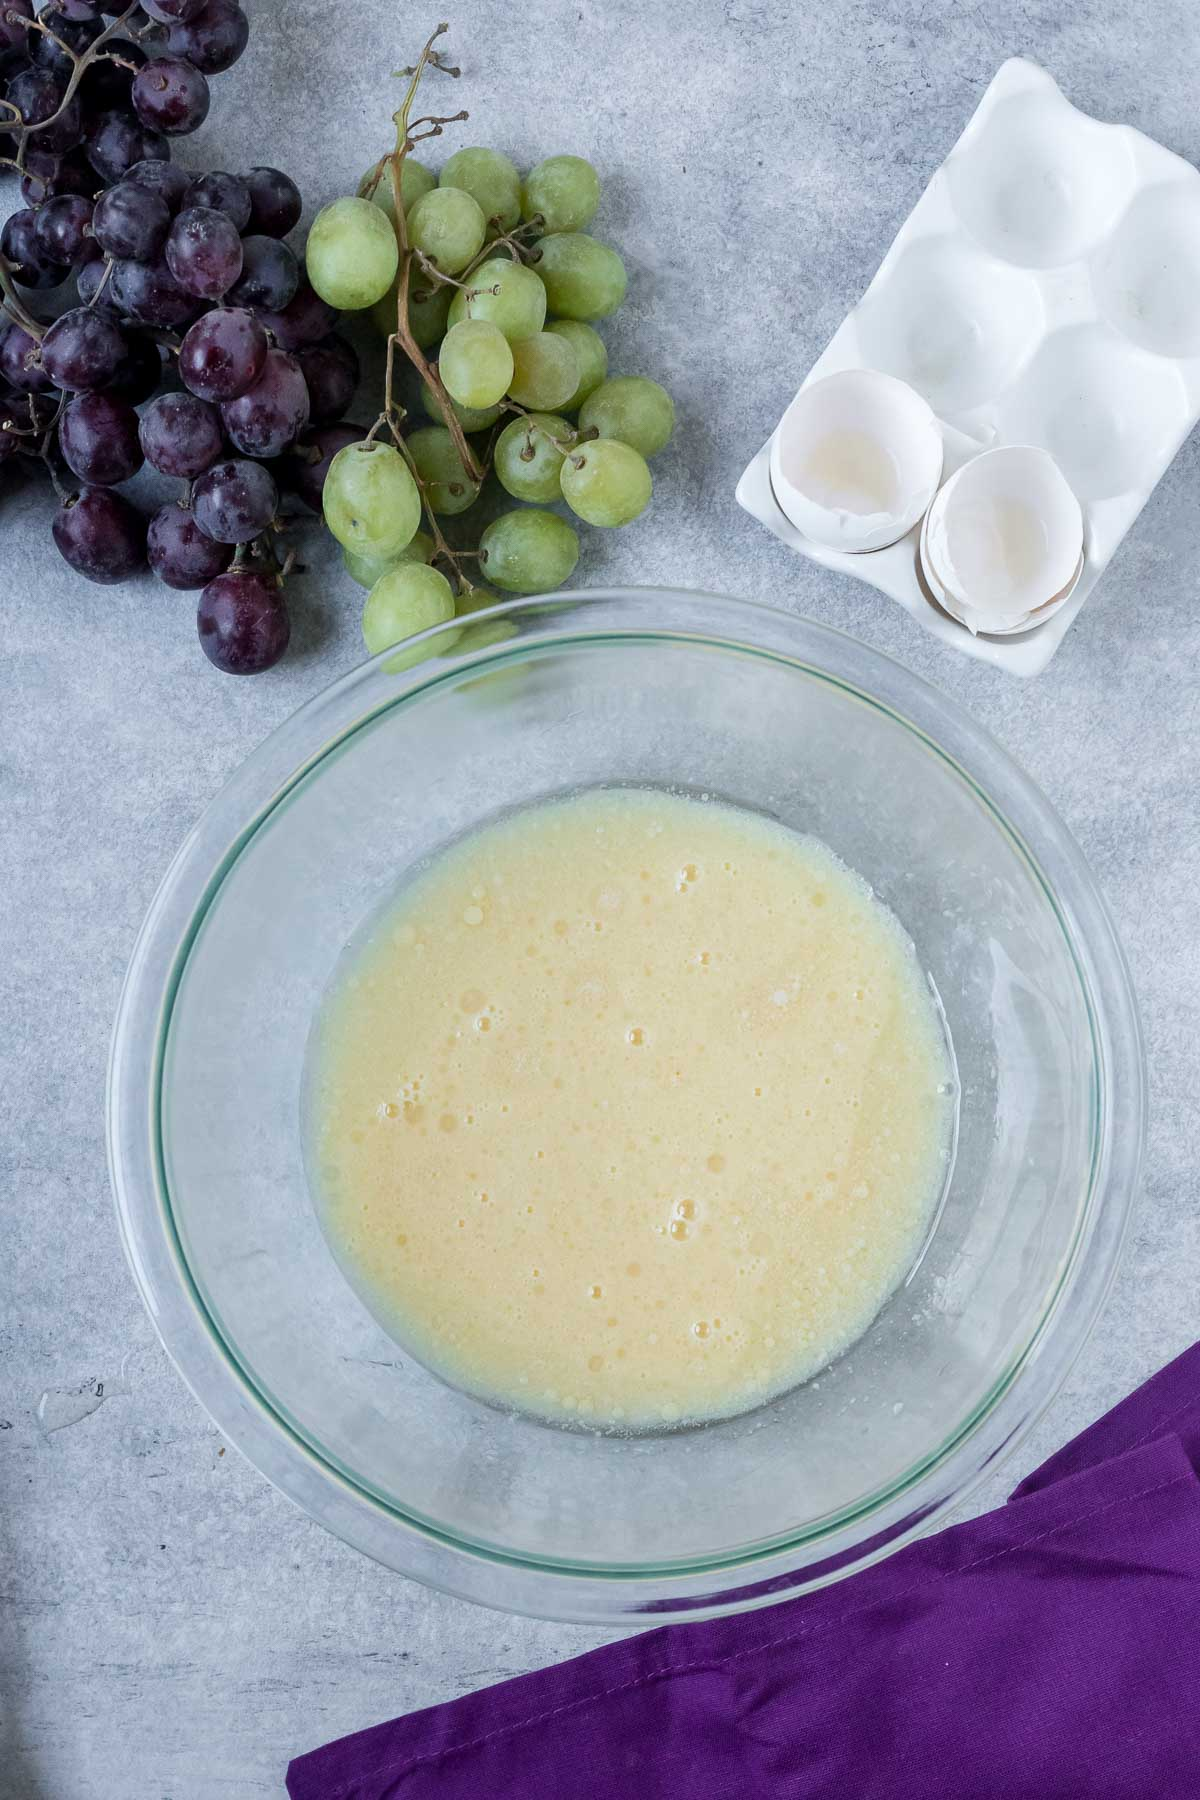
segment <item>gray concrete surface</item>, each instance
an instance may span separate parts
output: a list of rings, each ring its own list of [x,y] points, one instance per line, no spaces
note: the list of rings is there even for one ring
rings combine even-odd
[[[72,577],[49,543],[47,497],[31,488],[0,492],[0,1205],[0,1792],[6,1800],[190,1800],[279,1795],[288,1756],[340,1733],[579,1651],[602,1634],[490,1615],[390,1576],[323,1534],[223,1445],[161,1351],[122,1261],[104,1164],[102,1094],[110,1021],[136,928],[175,846],[229,770],[299,703],[359,659],[358,597],[314,532],[306,541],[312,571],[294,587],[297,651],[267,678],[239,683],[213,673],[195,645],[191,601],[145,581],[103,590]],[[1198,1335],[1200,1256],[1198,684],[1200,653],[1200,443],[1185,447],[1044,677],[1026,686],[941,648],[875,592],[794,559],[734,507],[732,485],[801,374],[846,311],[1004,55],[1022,51],[1042,61],[1085,109],[1138,125],[1192,159],[1200,158],[1200,25],[1192,0],[1145,0],[1134,10],[1102,0],[838,0],[803,8],[754,0],[530,0],[520,8],[459,0],[449,44],[466,71],[454,98],[473,112],[467,141],[495,142],[524,163],[563,148],[593,156],[607,183],[597,230],[624,250],[632,269],[631,302],[607,330],[614,368],[657,374],[677,395],[682,426],[658,465],[654,510],[627,533],[588,533],[579,581],[678,582],[764,598],[860,634],[955,694],[1038,777],[1081,841],[1117,913],[1144,1010],[1154,1098],[1144,1198],[1114,1298],[1065,1390],[1019,1459],[1028,1467]],[[255,35],[241,65],[215,83],[211,116],[178,156],[189,167],[279,163],[302,183],[310,209],[345,189],[386,144],[392,68],[411,59],[422,22],[389,0],[250,0]],[[104,1403],[67,1428],[43,1429],[96,1396],[39,1396],[97,1379],[110,1385]],[[1022,1471],[1014,1464],[978,1497],[993,1504]]]

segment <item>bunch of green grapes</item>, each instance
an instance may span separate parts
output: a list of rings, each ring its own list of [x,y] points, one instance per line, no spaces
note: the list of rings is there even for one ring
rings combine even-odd
[[[397,146],[366,174],[358,192],[325,206],[313,222],[306,248],[307,275],[318,296],[341,311],[371,308],[389,349],[384,406],[369,436],[338,451],[325,474],[322,508],[352,577],[367,589],[363,635],[372,654],[510,595],[546,593],[568,582],[580,553],[574,519],[599,527],[625,525],[643,513],[653,493],[649,460],[669,442],[674,426],[674,404],[664,388],[644,375],[609,377],[607,348],[594,323],[613,314],[625,298],[628,276],[618,253],[588,233],[602,196],[596,169],[581,157],[555,154],[523,177],[507,156],[485,147],[461,148],[436,175],[410,153],[421,138],[439,135],[449,119],[408,120],[417,84],[429,68],[453,75],[433,48],[436,32],[422,53],[397,119]],[[491,519],[470,549],[452,548],[442,530],[445,519],[469,512],[492,481],[519,504]],[[421,413],[410,415],[394,396],[399,351],[419,381]],[[418,659],[421,647],[391,659],[388,668]],[[472,626],[472,643],[490,629]]]

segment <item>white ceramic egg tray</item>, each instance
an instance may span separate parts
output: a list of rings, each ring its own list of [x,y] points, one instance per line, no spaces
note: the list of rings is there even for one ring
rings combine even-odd
[[[946,478],[979,450],[1010,442],[1042,446],[1055,457],[1082,504],[1085,534],[1084,568],[1077,586],[1038,625],[1016,636],[975,636],[934,606],[918,570],[919,526],[887,550],[856,554],[828,550],[804,538],[775,503],[768,472],[769,443],[751,462],[737,486],[737,500],[788,545],[824,565],[865,579],[905,607],[919,623],[955,648],[1024,676],[1041,673],[1168,464],[1200,415],[1200,171],[1131,127],[1098,122],[1072,106],[1046,71],[1021,58],[1000,67],[968,125],[894,240],[862,301],[848,316],[802,385],[842,369],[867,366],[901,377],[927,399],[943,427]]]

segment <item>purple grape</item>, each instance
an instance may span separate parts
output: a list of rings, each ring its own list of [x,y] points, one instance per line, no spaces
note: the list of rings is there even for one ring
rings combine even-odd
[[[212,300],[219,299],[235,286],[243,265],[243,245],[236,228],[225,214],[209,207],[189,204],[173,221],[166,243],[166,261],[177,282],[184,290],[201,298]]]
[[[88,264],[97,263],[103,266],[105,260],[103,251],[89,231],[82,241],[71,268],[76,275]]]
[[[204,588],[198,605],[197,624],[201,645],[211,662],[221,671],[237,675],[249,675],[265,671],[280,659],[287,647],[290,635],[290,624],[276,578],[251,570],[237,568],[217,577]]]
[[[153,192],[163,201],[172,216],[180,210],[190,179],[186,172],[168,161],[148,160],[137,163],[130,168],[124,179]]]
[[[89,485],[106,487],[130,479],[142,465],[143,459],[138,437],[138,417],[133,408],[109,394],[93,392],[82,394],[67,405],[59,422],[59,445],[66,465],[79,480]]]
[[[89,198],[94,196],[101,184],[80,148],[76,148],[60,156],[37,149],[31,144],[26,148],[25,167],[20,186],[21,195],[26,204],[35,206],[50,198],[61,195],[82,195]]]
[[[156,343],[150,338],[126,332],[127,351],[121,365],[106,388],[107,392],[133,406],[140,405],[154,395],[162,381],[163,365],[162,356]]]
[[[259,318],[280,349],[291,352],[319,342],[330,333],[338,319],[338,313],[314,292],[301,267],[299,284],[294,298],[280,311],[259,310]]]
[[[184,57],[206,76],[220,74],[232,66],[242,54],[248,41],[249,25],[246,15],[236,0],[209,0],[188,20],[174,24],[169,28],[167,42],[171,54]]]
[[[64,502],[53,520],[53,536],[61,556],[78,572],[94,582],[109,584],[121,582],[145,565],[146,520],[124,497],[103,487],[89,486],[78,496]]]
[[[215,464],[195,482],[192,493],[192,506],[198,526],[214,541],[228,545],[248,542],[267,529],[278,510],[279,496],[277,486],[270,472],[260,462],[236,459]]]
[[[248,236],[242,240],[243,265],[241,274],[230,293],[230,300],[237,305],[274,312],[282,311],[295,296],[299,282],[299,264],[292,250],[285,244],[270,236]]]
[[[79,307],[64,313],[47,331],[42,343],[42,364],[57,388],[67,392],[81,393],[108,386],[115,377],[127,354],[127,339],[117,323],[85,307]]]
[[[105,253],[115,259],[152,260],[162,250],[170,224],[170,213],[164,200],[150,189],[132,180],[126,179],[105,191],[96,202],[92,223],[93,235]],[[171,164],[151,165],[170,168]]]
[[[114,261],[111,282],[114,301],[124,316],[151,328],[168,330],[183,329],[193,320],[198,310],[197,300],[179,286],[164,258],[159,257],[148,263],[126,260]]]
[[[170,147],[166,137],[116,110],[101,115],[89,135],[87,146],[88,160],[107,185],[116,185],[134,165],[146,160],[170,160]]]
[[[302,198],[298,187],[287,175],[270,167],[254,167],[245,178],[250,192],[251,204],[250,228],[256,234],[280,240],[298,223],[302,209]]]
[[[209,110],[210,94],[207,79],[189,62],[181,58],[159,57],[147,62],[134,78],[131,93],[133,107],[143,124],[170,135],[180,135],[192,132],[202,124]]]
[[[85,71],[77,91],[87,115],[130,108],[132,84],[136,70],[146,62],[147,54],[140,45],[121,39],[108,41],[106,47],[122,58],[121,63],[107,59],[95,60]],[[133,64],[133,70],[123,67],[122,63]]]
[[[7,85],[5,96],[17,111],[26,126],[30,128],[38,148],[51,153],[63,153],[78,144],[83,134],[83,110],[77,94],[63,106],[65,84],[48,70],[32,66],[14,76]]]
[[[97,20],[102,9],[94,0],[50,0],[50,4],[44,9],[44,14],[52,12],[59,14],[61,18],[74,23]]]
[[[349,444],[360,441],[367,436],[367,427],[349,423],[338,423],[306,431],[281,460],[279,468],[286,485],[315,513],[321,514],[324,480],[334,456]]]
[[[218,543],[201,531],[190,510],[178,503],[172,502],[164,506],[150,518],[147,536],[147,558],[152,571],[169,587],[183,590],[201,588],[227,568],[233,554],[231,546]]]
[[[249,221],[251,206],[249,187],[240,177],[221,171],[214,171],[193,180],[186,191],[183,202],[186,207],[207,207],[223,213],[231,220],[239,233],[245,230]]]
[[[21,179],[21,196],[27,205],[35,206],[56,193],[78,191],[59,185],[59,175],[65,158],[29,145],[26,150],[24,170]],[[4,0],[0,0],[0,20],[2,20]]]
[[[311,421],[317,425],[330,423],[342,417],[352,403],[359,379],[359,363],[356,353],[346,341],[333,335],[318,345],[305,348],[296,353],[309,391]]]
[[[4,0],[4,4],[0,5],[0,69],[10,58],[27,53],[29,38],[35,34],[27,32],[23,23],[33,17],[31,0]]]
[[[37,241],[45,257],[59,266],[73,263],[83,247],[93,212],[93,201],[79,194],[62,194],[47,200],[36,210],[35,229]]]
[[[268,352],[262,371],[254,385],[236,399],[222,405],[221,412],[226,431],[235,446],[248,457],[274,458],[295,441],[309,421],[309,396],[300,367],[294,356],[272,348]]]
[[[188,393],[167,393],[156,398],[141,416],[139,432],[141,448],[148,462],[162,474],[189,480],[201,475],[215,462],[222,450],[223,436],[220,419],[216,408]]]
[[[13,389],[23,394],[48,393],[53,385],[42,367],[37,341],[16,323],[9,323],[7,330],[0,331],[0,379]],[[5,316],[0,312],[0,321]]]
[[[11,266],[15,281],[30,290],[57,287],[66,277],[66,268],[47,257],[37,235],[37,213],[27,208],[12,214],[6,221],[0,234],[0,251]]]
[[[163,24],[169,25],[194,18],[204,5],[204,0],[144,0],[143,9],[149,17]]]
[[[179,374],[184,386],[202,399],[217,402],[233,401],[248,391],[259,378],[265,366],[269,347],[266,332],[253,314],[242,309],[217,309],[206,314],[189,329],[182,341],[179,353]]]
[[[81,303],[109,317],[120,319],[123,315],[122,310],[115,297],[112,280],[104,278],[110,266],[102,255],[97,258],[82,258],[75,272],[76,292]]]

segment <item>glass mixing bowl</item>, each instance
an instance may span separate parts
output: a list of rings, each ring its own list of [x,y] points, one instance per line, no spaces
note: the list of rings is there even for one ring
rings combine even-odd
[[[311,1516],[386,1565],[456,1594],[535,1615],[610,1622],[692,1617],[761,1604],[863,1567],[945,1513],[1047,1405],[1095,1319],[1113,1275],[1140,1165],[1145,1072],[1133,996],[1113,926],[1079,851],[1039,791],[958,708],[903,668],[845,636],[766,607],[693,593],[637,589],[511,603],[468,634],[426,633],[429,660],[399,671],[386,653],[309,702],[244,764],[186,840],[155,899],[135,950],[116,1022],[109,1095],[110,1158],[121,1226],[135,1276],[169,1353],[228,1438]],[[564,1430],[491,1408],[445,1385],[394,1344],[340,1274],[305,1187],[300,1122],[303,1063],[312,1015],[347,939],[409,869],[461,832],[508,809],[595,784],[645,784],[722,798],[818,836],[867,879],[907,929],[942,998],[962,1083],[957,1157],[938,1223],[917,1265],[859,1342],[818,1378],[749,1414],[685,1431],[626,1438]]]

